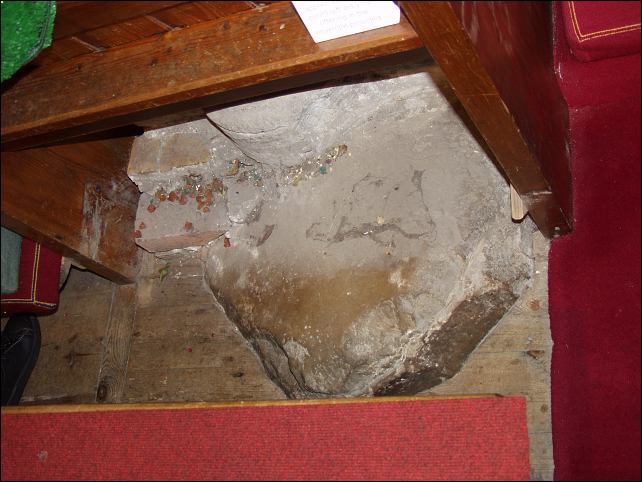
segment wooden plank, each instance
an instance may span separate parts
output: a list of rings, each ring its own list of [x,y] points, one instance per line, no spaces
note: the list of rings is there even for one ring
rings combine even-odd
[[[5,406],[1,408],[3,414],[73,413],[142,410],[173,410],[196,409],[206,409],[236,407],[304,406],[358,404],[376,404],[406,402],[410,401],[453,400],[483,398],[496,397],[495,393],[483,395],[439,396],[391,396],[387,397],[323,399],[287,400],[260,400],[238,401],[195,402],[137,403],[115,404],[108,405],[90,404],[47,405],[35,406]]]
[[[2,150],[8,150],[32,146],[186,110],[212,106],[320,81],[374,67],[361,63],[368,60],[388,61],[409,61],[408,57],[395,57],[393,54],[426,55],[416,34],[404,17],[400,24],[318,44],[314,43],[290,3],[275,3],[264,8],[247,11],[231,17],[201,23],[187,28],[119,47],[46,66],[20,79],[2,94]]]
[[[105,334],[110,311],[114,284],[90,272],[72,269],[67,282],[61,293],[58,310],[51,315],[39,317],[42,341],[39,358],[26,386],[20,404],[89,403],[96,403],[96,389],[101,361],[101,343]]]
[[[75,35],[86,31],[131,19],[185,3],[180,1],[109,1],[58,1],[53,36],[54,40]]]
[[[80,33],[73,37],[78,39],[88,44],[93,45],[102,50],[129,43],[169,31],[167,27],[163,25],[159,22],[155,22],[147,16],[143,16],[120,23],[106,26]]]
[[[555,80],[550,45],[550,11],[545,2],[405,2],[400,4],[427,48],[445,73],[458,97],[492,152],[507,178],[520,195],[533,219],[544,234],[549,237],[571,230],[572,214],[570,202],[571,182],[568,155],[565,149],[566,115],[565,106]]]
[[[113,297],[103,348],[96,398],[98,402],[116,403],[121,402],[127,381],[127,370],[136,310],[136,289],[135,285],[113,286]]]
[[[138,272],[139,252],[133,238],[135,218],[139,195],[137,188],[125,174],[132,138],[121,138],[13,152],[2,153],[1,200],[2,224],[24,236],[42,243],[101,275],[120,283],[132,282]]]
[[[128,402],[167,401],[280,399],[286,396],[268,377],[256,354],[250,345],[225,315],[203,280],[203,263],[197,258],[170,258],[165,260],[155,260],[152,266],[142,271],[137,284],[137,300],[138,306],[127,374],[127,386],[122,400]],[[168,265],[168,276],[161,281],[159,270]]]
[[[99,51],[98,47],[84,43],[73,37],[69,37],[52,42],[51,46],[45,50],[35,58],[32,64],[38,66],[45,65],[46,63],[59,62],[59,61],[94,52]]]
[[[171,8],[156,12],[151,16],[174,28],[182,28],[205,21],[225,17],[254,8],[253,2],[235,1],[226,2],[216,1],[198,1],[194,2],[186,2]]]
[[[31,67],[43,66],[66,59],[70,59],[84,54],[96,52],[142,39],[175,29],[255,8],[252,2],[235,1],[237,2],[119,2],[123,8],[116,10],[110,5],[106,8],[105,2],[58,2],[58,10],[53,34],[54,42],[31,63]]]

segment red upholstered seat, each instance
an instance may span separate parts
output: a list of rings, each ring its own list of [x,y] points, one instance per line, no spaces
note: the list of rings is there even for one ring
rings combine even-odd
[[[59,299],[59,288],[61,265],[61,255],[35,242],[23,237],[19,271],[18,290],[13,294],[2,295],[1,302],[2,316],[20,312],[27,312],[37,314],[49,314],[56,310]]]
[[[565,1],[563,5],[563,19],[567,38],[571,51],[577,59],[585,62],[632,54],[640,52],[640,1]]]

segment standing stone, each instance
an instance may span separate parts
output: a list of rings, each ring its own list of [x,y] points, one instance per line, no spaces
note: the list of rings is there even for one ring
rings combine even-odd
[[[509,187],[460,119],[444,93],[445,78],[434,65],[413,70],[392,71],[307,92],[285,95],[216,111],[208,115],[245,154],[261,164],[275,167],[277,188],[274,198],[264,198],[260,213],[250,222],[237,227],[227,246],[219,239],[203,252],[209,284],[226,311],[257,350],[272,378],[292,397],[355,396],[373,394],[412,393],[429,388],[456,374],[472,351],[513,304],[530,281],[532,267],[531,242],[532,223],[515,224],[510,220]]]

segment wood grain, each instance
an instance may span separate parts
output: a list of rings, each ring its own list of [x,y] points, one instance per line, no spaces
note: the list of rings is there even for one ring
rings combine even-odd
[[[81,1],[57,1],[57,11],[53,34],[54,43],[42,52],[30,64],[28,68],[42,66],[69,59],[88,53],[97,52],[187,26],[255,8],[255,3],[241,1],[221,2],[141,1],[127,2]]]
[[[414,52],[419,55],[421,43],[413,29],[404,18],[400,24],[317,44],[311,38],[290,3],[275,3],[264,8],[246,11],[230,17],[200,23],[184,29],[42,67],[24,76],[2,94],[2,150],[23,148],[187,110],[212,106],[320,81],[373,67],[360,62],[385,57],[386,64],[395,60],[394,54]]]
[[[108,322],[114,285],[107,280],[87,271],[82,271],[72,268],[67,282],[61,293],[58,310],[54,314],[39,317],[42,341],[39,357],[21,400],[21,404],[40,404],[95,403],[99,369],[101,365],[101,348]]]
[[[101,363],[96,398],[97,402],[114,403],[121,402],[126,384],[127,370],[136,309],[136,285],[113,286],[113,295],[110,313],[103,345]]]
[[[58,1],[53,36],[54,40],[79,34],[94,29],[123,22],[138,17],[182,4],[187,2],[175,1],[109,1]]]
[[[528,211],[542,232],[549,237],[568,232],[572,225],[570,173],[568,155],[565,151],[565,106],[554,78],[552,58],[550,54],[550,18],[547,14],[549,7],[543,2],[399,2],[430,53],[443,70],[458,97],[492,152],[497,162],[526,205]]]
[[[288,400],[266,400],[199,402],[134,403],[105,405],[91,404],[8,406],[1,409],[3,414],[67,413],[108,412],[112,411],[147,410],[174,410],[197,409],[210,409],[236,407],[263,407],[296,406],[334,405],[351,404],[378,404],[419,401],[453,400],[498,397],[494,394],[481,395],[441,396],[436,395],[412,396],[398,396],[367,398],[362,397],[358,398]]]
[[[257,400],[282,399],[286,396],[268,378],[256,354],[234,325],[229,321],[204,282],[202,262],[194,258],[170,258],[163,260],[154,260],[153,265],[145,267],[137,284],[137,311],[128,369],[127,384],[123,400],[129,403],[153,401],[171,402],[204,400]],[[159,271],[168,266],[169,275],[161,282]]]
[[[135,217],[139,195],[137,188],[125,174],[132,138],[122,138],[12,152],[2,153],[1,200],[2,224],[24,236],[44,244],[99,274],[120,283],[133,282],[138,271],[139,251],[133,239]]]
[[[182,28],[205,21],[226,17],[241,12],[254,8],[253,2],[233,1],[196,1],[194,2],[185,2],[172,8],[165,9],[154,13],[153,17],[174,28]]]

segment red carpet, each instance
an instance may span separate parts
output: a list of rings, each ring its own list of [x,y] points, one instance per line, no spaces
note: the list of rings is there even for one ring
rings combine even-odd
[[[640,198],[640,54],[582,63],[571,57],[558,21],[556,53],[560,84],[569,105],[575,222],[573,233],[552,241],[549,259],[549,300],[552,334],[554,345],[552,361],[552,411],[555,475],[556,480],[615,480],[619,479],[640,480]]]
[[[521,397],[489,398],[372,401],[329,404],[293,404],[261,406],[100,411],[67,413],[18,413],[2,410],[2,479],[70,479],[173,480],[177,479],[306,480],[526,480],[530,478],[525,400]]]

